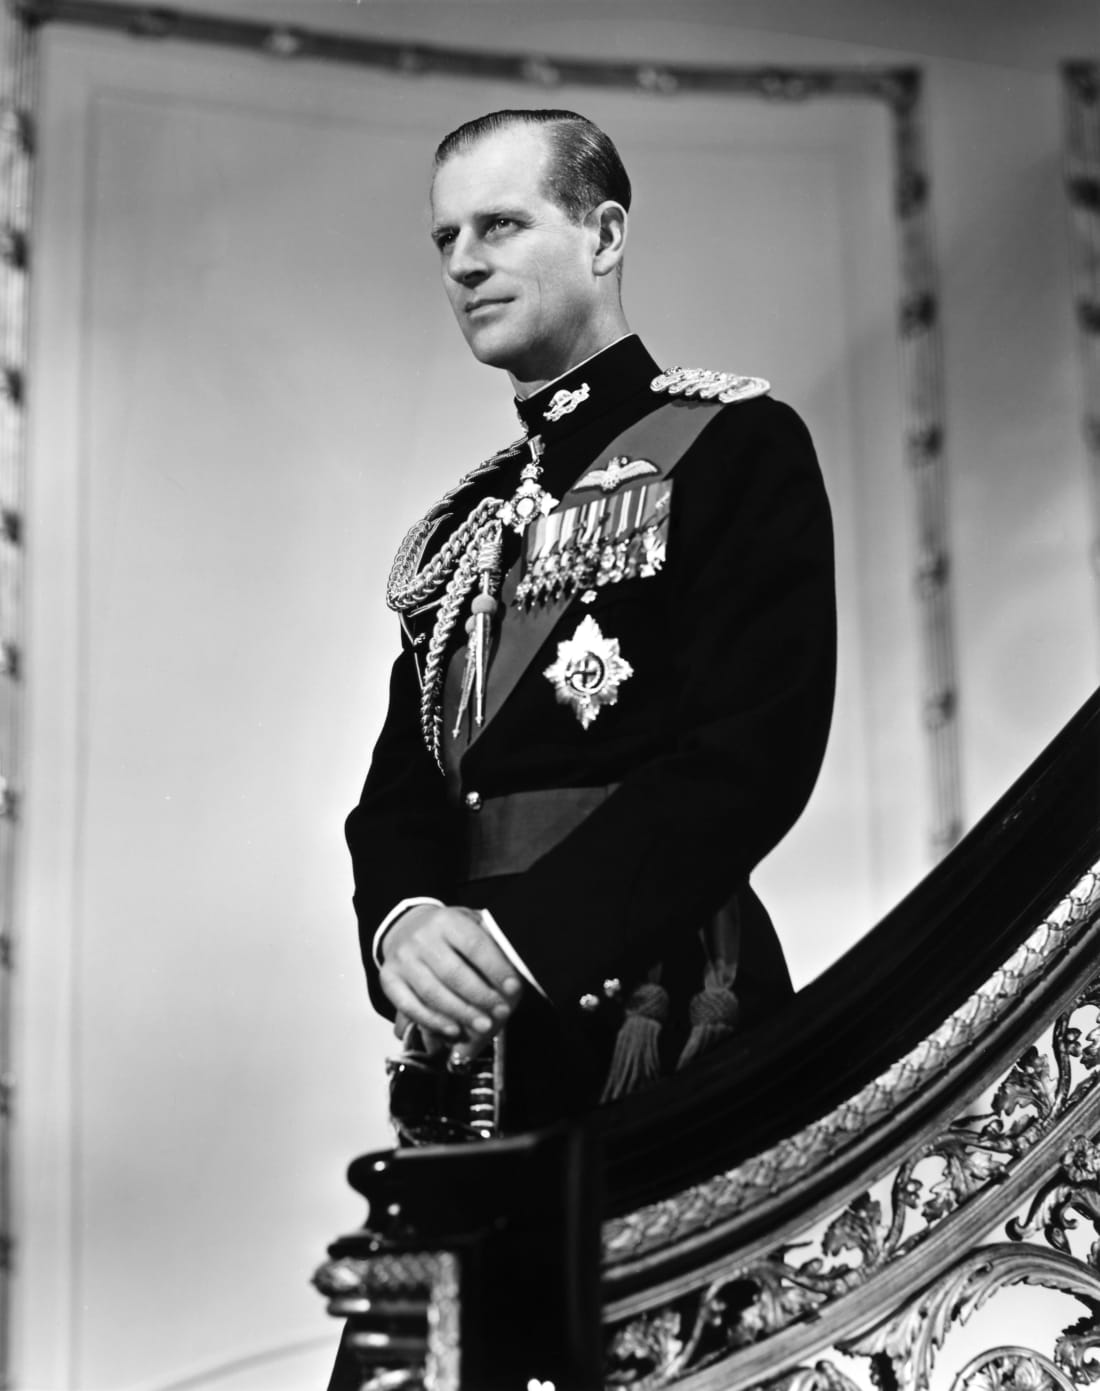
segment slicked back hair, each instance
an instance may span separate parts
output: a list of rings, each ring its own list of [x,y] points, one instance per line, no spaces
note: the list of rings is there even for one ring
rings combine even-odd
[[[593,207],[612,199],[629,211],[631,199],[631,184],[616,147],[608,136],[590,120],[572,111],[553,109],[506,109],[493,112],[463,124],[444,138],[435,152],[434,165],[436,170],[453,155],[468,149],[487,136],[517,125],[545,125],[551,158],[545,176],[544,194],[578,224]]]

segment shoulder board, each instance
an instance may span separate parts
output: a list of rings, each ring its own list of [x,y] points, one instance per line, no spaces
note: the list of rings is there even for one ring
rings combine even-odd
[[[726,404],[748,400],[767,393],[770,389],[770,383],[764,379],[702,369],[675,366],[666,370],[651,381],[650,388],[654,392],[697,397]]]

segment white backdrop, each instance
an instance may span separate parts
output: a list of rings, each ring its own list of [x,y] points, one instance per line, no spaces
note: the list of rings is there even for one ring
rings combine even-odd
[[[431,149],[442,131],[494,105],[533,104],[531,91],[392,77],[47,31],[37,234],[30,489],[29,743],[22,977],[18,1385],[91,1391],[162,1387],[191,1374],[205,1387],[316,1386],[336,1335],[306,1281],[329,1239],[362,1219],[341,1175],[350,1156],[386,1142],[381,1076],[387,1033],[369,1014],[358,961],[340,823],[356,796],[379,722],[395,633],[380,598],[390,557],[407,524],[460,472],[516,435],[507,382],[469,360],[443,301],[426,232],[425,192]],[[759,878],[802,981],[868,928],[924,867],[917,672],[893,334],[894,257],[885,112],[869,104],[818,103],[794,108],[698,99],[667,102],[559,89],[552,101],[588,112],[616,137],[638,190],[625,283],[628,314],[659,360],[763,374],[809,421],[836,508],[842,636],[838,716],[826,768],[808,816]]]

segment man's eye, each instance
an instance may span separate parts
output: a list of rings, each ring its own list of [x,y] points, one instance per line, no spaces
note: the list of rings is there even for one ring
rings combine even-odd
[[[439,232],[434,238],[437,249],[441,251],[450,247],[454,240],[454,232]]]
[[[502,216],[494,218],[490,224],[490,231],[497,231],[508,230],[516,225],[515,220],[509,217]]]

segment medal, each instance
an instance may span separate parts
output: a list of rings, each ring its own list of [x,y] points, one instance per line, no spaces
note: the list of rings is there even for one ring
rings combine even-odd
[[[618,639],[605,637],[590,613],[583,618],[572,638],[559,643],[556,661],[542,673],[553,685],[557,702],[570,706],[584,729],[588,729],[603,707],[616,704],[620,686],[633,675],[633,668],[620,654]]]
[[[523,574],[512,598],[513,605],[523,610],[566,601],[578,594],[627,580],[652,577],[662,569],[666,559],[672,479],[660,479],[608,496],[601,484],[598,496],[537,518],[526,533]]]
[[[512,528],[518,535],[522,535],[530,523],[537,518],[547,516],[557,504],[557,500],[537,483],[543,470],[539,461],[543,450],[541,436],[533,436],[530,441],[531,458],[521,471],[521,482],[512,498],[502,505],[497,515],[501,523]]]
[[[464,477],[407,535],[393,563],[387,588],[387,604],[403,616],[428,606],[439,607],[420,674],[421,688],[421,725],[425,744],[442,772],[440,751],[442,732],[441,692],[447,643],[464,606],[470,602],[467,651],[454,737],[458,737],[464,715],[471,711],[475,728],[484,723],[489,651],[501,577],[501,526],[510,524],[521,536],[533,519],[546,516],[556,505],[555,499],[540,487],[542,440],[538,435],[516,443]],[[479,502],[426,566],[421,564],[428,539],[445,514],[449,502],[466,484],[515,457],[526,446],[531,457],[521,472],[521,483],[509,501],[487,496]]]

